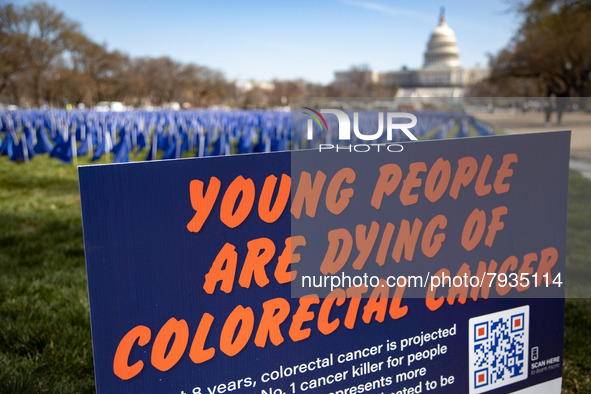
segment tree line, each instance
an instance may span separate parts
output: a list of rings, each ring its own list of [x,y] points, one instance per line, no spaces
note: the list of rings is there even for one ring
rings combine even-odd
[[[369,70],[367,66],[354,66],[348,71],[349,81],[341,80],[325,85],[311,83],[302,79],[287,81],[275,80],[269,85],[254,84],[246,88],[226,79],[222,71],[194,63],[182,63],[167,57],[132,57],[118,50],[109,50],[106,45],[97,44],[84,35],[79,24],[43,1],[20,5],[0,2],[0,103],[18,105],[24,107],[63,106],[68,103],[92,106],[101,101],[120,101],[135,107],[173,102],[186,103],[193,108],[220,104],[243,108],[255,107],[262,108],[289,104],[289,99],[295,97],[393,97],[398,86],[384,86],[367,80]],[[490,55],[490,77],[471,87],[470,94],[474,96],[591,96],[591,0],[515,0],[512,9],[523,17],[521,25],[507,47],[495,55]]]
[[[344,85],[334,84],[326,86],[307,82],[301,79],[290,81],[275,80],[267,87],[255,84],[246,88],[226,79],[222,72],[205,66],[192,63],[185,64],[166,57],[131,57],[121,51],[108,49],[105,45],[97,44],[84,35],[79,24],[69,19],[65,14],[42,1],[20,6],[10,3],[0,4],[0,103],[11,103],[24,107],[63,106],[68,103],[92,106],[101,101],[121,101],[131,106],[159,105],[172,102],[186,103],[192,107],[199,107],[222,104],[237,107],[268,107],[286,105],[290,97],[319,96],[343,96],[347,95],[378,96],[384,93],[379,87],[367,83]]]
[[[73,104],[82,103],[92,105],[100,101],[123,101],[131,105],[156,104],[174,101],[189,102],[195,105],[207,105],[224,99],[232,94],[230,86],[220,71],[196,64],[183,64],[166,57],[153,58],[147,57],[133,58],[117,50],[108,50],[106,46],[95,43],[82,33],[80,25],[66,17],[63,13],[43,2],[35,2],[20,7],[10,3],[0,6],[0,101],[22,105],[39,107],[45,105],[62,106],[66,100]]]
[[[591,0],[530,0],[513,2],[512,11],[517,13],[522,19],[521,24],[508,45],[497,54],[490,57],[490,77],[473,88],[473,95],[529,97],[533,96],[580,97],[591,97]]]

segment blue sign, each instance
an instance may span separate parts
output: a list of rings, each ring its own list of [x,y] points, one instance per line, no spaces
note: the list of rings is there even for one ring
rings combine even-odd
[[[562,374],[569,132],[546,133],[404,143],[395,151],[316,150],[79,167],[79,174],[91,315],[97,393],[350,393],[503,393],[514,392],[559,393]]]

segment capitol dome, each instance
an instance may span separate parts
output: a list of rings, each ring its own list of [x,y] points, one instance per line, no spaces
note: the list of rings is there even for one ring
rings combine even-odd
[[[459,67],[459,52],[454,31],[446,24],[444,14],[442,9],[439,26],[434,29],[430,37],[424,57],[424,68],[444,68]]]

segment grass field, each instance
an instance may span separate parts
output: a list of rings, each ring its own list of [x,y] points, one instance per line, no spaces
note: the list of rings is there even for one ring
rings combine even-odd
[[[591,324],[591,284],[590,280],[591,276],[591,182],[577,173],[571,171],[569,182],[569,198],[567,240],[567,293],[565,325],[565,353],[563,375],[563,393],[591,393],[591,337],[589,336]]]
[[[0,161],[0,393],[94,393],[93,365],[81,221],[76,168],[46,157],[37,157],[29,164],[18,165],[1,156]],[[587,279],[591,277],[591,182],[571,172],[569,191],[568,259],[568,277],[574,280],[568,295],[589,296]],[[589,335],[591,324],[591,303],[589,299],[567,299],[564,383],[564,393],[591,393],[591,339]]]

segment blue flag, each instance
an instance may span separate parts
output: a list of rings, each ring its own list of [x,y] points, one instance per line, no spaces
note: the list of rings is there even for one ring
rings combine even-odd
[[[20,138],[22,139],[13,147],[12,153],[10,156],[10,160],[19,163],[25,162],[25,155],[24,150],[26,149],[24,141],[24,138]]]
[[[109,133],[105,133],[101,142],[96,148],[92,157],[91,161],[95,161],[99,160],[102,156],[104,154],[111,151],[112,149],[112,145],[111,138]]]
[[[50,153],[50,157],[54,157],[57,158],[65,163],[71,163],[72,159],[72,144],[69,140],[65,140],[60,137],[57,142],[53,149]]]
[[[0,147],[0,155],[6,156],[10,156],[10,158],[13,154],[14,146],[14,141],[11,133],[6,133],[6,136],[2,143]]]
[[[142,132],[138,132],[137,135],[137,148],[136,152],[138,153],[142,151],[143,149],[147,144],[146,137],[144,133]]]
[[[178,149],[177,148],[178,140],[176,137],[172,137],[172,141],[168,146],[168,148],[165,153],[162,157],[162,159],[171,159],[178,158],[177,153]]]
[[[93,134],[91,133],[87,133],[86,136],[85,140],[83,140],[77,150],[77,156],[84,156],[88,154],[92,149],[94,145],[94,141],[95,139]]]
[[[53,145],[50,140],[45,129],[43,128],[39,128],[36,130],[37,142],[34,148],[35,153],[39,154],[43,154],[51,152],[53,148]]]
[[[129,156],[128,156],[131,149],[126,139],[123,139],[120,143],[117,151],[113,160],[113,163],[123,163],[128,162],[130,161]]]

